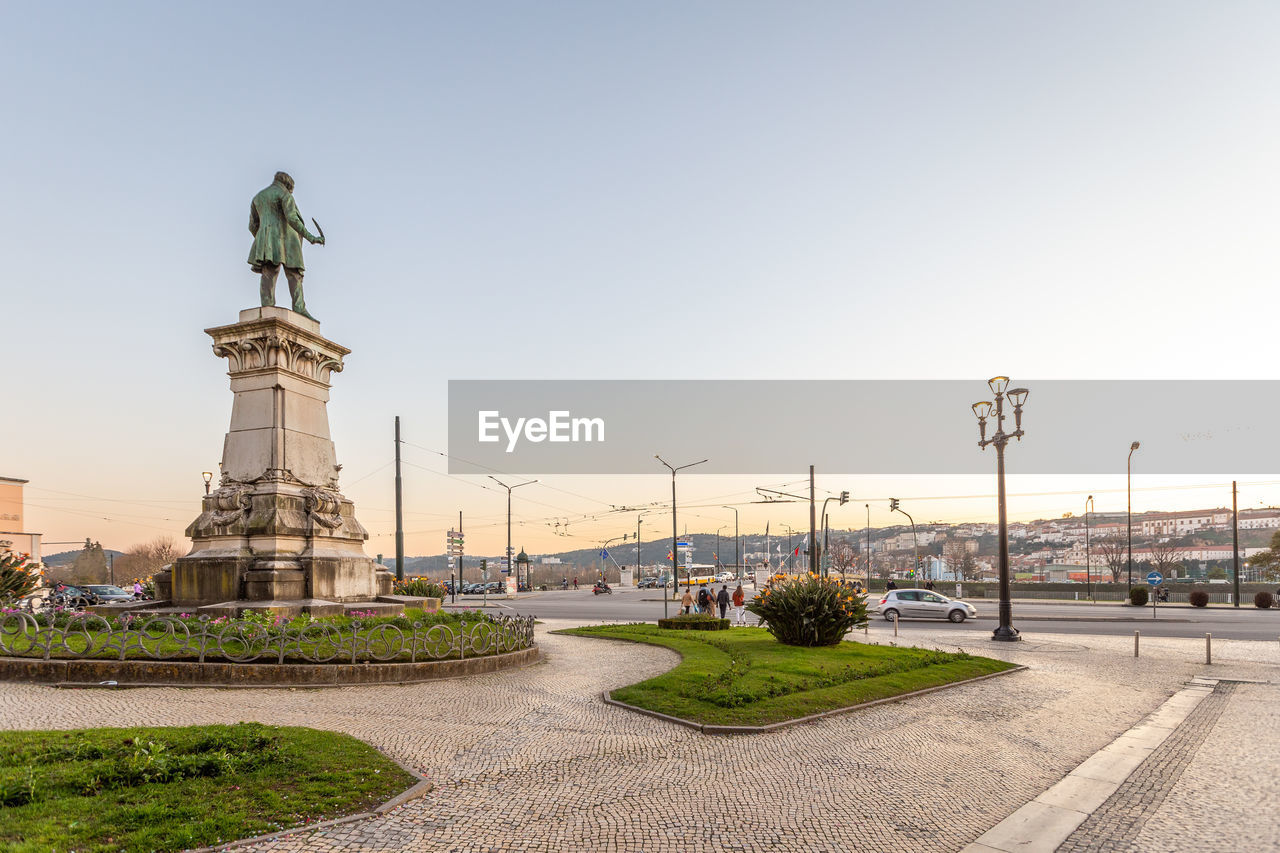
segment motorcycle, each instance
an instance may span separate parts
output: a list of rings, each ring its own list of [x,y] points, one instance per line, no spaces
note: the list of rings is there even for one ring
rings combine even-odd
[[[602,582],[598,582],[592,589],[594,595],[605,594],[611,594],[612,590],[607,583]]]

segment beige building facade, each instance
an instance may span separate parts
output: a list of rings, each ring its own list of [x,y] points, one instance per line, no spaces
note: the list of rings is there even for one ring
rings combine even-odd
[[[41,563],[41,534],[25,532],[24,503],[23,489],[28,480],[0,476],[0,553],[10,552],[28,555],[32,562]]]

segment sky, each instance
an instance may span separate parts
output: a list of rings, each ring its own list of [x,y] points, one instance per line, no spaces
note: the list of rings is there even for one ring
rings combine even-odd
[[[437,553],[461,509],[470,553],[497,553],[505,543],[506,493],[484,478],[444,475],[448,379],[973,379],[977,400],[987,379],[1272,378],[1275,346],[1258,319],[1274,313],[1280,119],[1280,7],[1274,3],[708,2],[698,3],[0,3],[0,64],[6,132],[0,135],[0,306],[9,333],[2,361],[10,411],[0,427],[0,475],[27,478],[27,527],[53,542],[95,539],[114,549],[183,530],[199,511],[200,471],[216,469],[231,409],[225,370],[203,331],[256,304],[257,279],[246,266],[248,201],[280,168],[293,174],[300,211],[324,225],[328,244],[307,249],[307,302],[326,336],[352,349],[328,407],[346,493],[371,534],[370,554],[393,551],[392,418],[403,418],[407,553]],[[515,544],[539,552],[589,546],[634,529],[634,507],[669,500],[670,480],[655,461],[655,477],[544,477],[514,495]],[[891,494],[930,520],[993,520],[994,478],[868,477],[822,469],[819,498],[848,488],[853,502],[832,514],[837,526],[888,525]],[[681,475],[681,527],[708,533],[738,517],[743,531],[784,524],[807,528],[807,507],[754,505],[756,486],[795,488],[804,472],[772,479]],[[1092,492],[1099,511],[1123,510],[1128,436],[1117,433],[1115,477],[1020,477],[1010,450],[1011,518],[1078,514]],[[1243,470],[1206,478],[1145,476],[1135,458],[1134,509],[1230,505],[1229,480],[1242,480],[1241,506],[1280,503],[1280,473]],[[745,403],[724,419],[760,416],[758,404]],[[1169,419],[1184,417],[1195,401],[1171,401]],[[670,515],[651,514],[646,523],[670,533]]]

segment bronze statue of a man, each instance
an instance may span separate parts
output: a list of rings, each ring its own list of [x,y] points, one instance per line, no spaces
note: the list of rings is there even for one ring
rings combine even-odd
[[[271,185],[255,195],[251,203],[249,230],[255,237],[248,260],[252,270],[261,274],[261,305],[265,307],[275,306],[275,287],[280,267],[283,265],[292,300],[292,310],[311,319],[316,319],[306,311],[303,289],[304,265],[300,237],[314,244],[325,244],[323,233],[316,237],[307,230],[293,197],[294,181],[286,172],[277,172]]]

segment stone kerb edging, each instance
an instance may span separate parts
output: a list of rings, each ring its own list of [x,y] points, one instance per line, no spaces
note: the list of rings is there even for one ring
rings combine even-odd
[[[196,848],[187,853],[213,853],[261,843],[271,840],[377,817],[415,799],[420,798],[434,789],[434,785],[417,771],[394,758],[383,754],[388,758],[396,762],[405,772],[419,780],[416,784],[370,811],[296,827],[271,833],[233,841],[216,846]]]
[[[21,681],[67,687],[104,686],[134,687],[153,686],[272,687],[329,687],[411,683],[486,673],[535,663],[539,658],[539,648],[534,646],[512,652],[464,659],[399,663],[316,664],[308,663],[282,664],[137,660],[0,658],[0,681]]]
[[[1018,665],[1010,669],[879,699],[761,726],[740,726],[704,724],[632,705],[611,698],[609,690],[601,694],[605,703],[696,730],[706,734],[728,735],[759,734],[777,730],[827,717],[885,704],[897,702],[938,691],[948,689],[1026,670],[1026,665]]]

